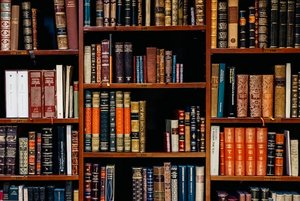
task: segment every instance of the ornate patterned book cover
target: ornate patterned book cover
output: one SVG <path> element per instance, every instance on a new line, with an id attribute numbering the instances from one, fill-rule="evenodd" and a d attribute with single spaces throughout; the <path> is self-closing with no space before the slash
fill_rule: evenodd
<path id="1" fill-rule="evenodd" d="M 245 170 L 246 176 L 255 176 L 256 174 L 256 151 L 257 153 L 256 144 L 256 128 L 252 127 L 247 127 L 245 130 Z"/>
<path id="2" fill-rule="evenodd" d="M 262 117 L 273 117 L 273 108 L 274 100 L 273 102 L 274 92 L 274 75 L 262 75 Z"/>
<path id="3" fill-rule="evenodd" d="M 92 142 L 92 150 L 93 152 L 97 152 L 100 151 L 100 125 L 101 121 L 100 116 L 100 92 L 98 91 L 93 91 L 92 94 L 92 115 L 91 120 L 92 124 L 91 128 Z"/>
<path id="4" fill-rule="evenodd" d="M 100 94 L 100 151 L 108 151 L 109 149 L 109 92 L 107 91 L 101 91 Z"/>
<path id="5" fill-rule="evenodd" d="M 237 77 L 237 117 L 247 117 L 248 115 L 248 105 L 249 89 L 249 85 L 248 87 L 249 81 L 249 75 L 245 74 L 238 74 Z"/>
<path id="6" fill-rule="evenodd" d="M 140 123 L 139 119 L 140 113 L 139 109 L 140 107 L 140 102 L 138 101 L 131 101 L 131 151 L 134 152 L 139 152 L 140 150 Z"/>
<path id="7" fill-rule="evenodd" d="M 92 93 L 90 90 L 86 90 L 84 99 L 85 97 L 84 118 L 84 126 L 85 130 L 84 135 L 85 140 L 84 145 L 85 143 L 84 150 L 87 152 L 91 152 L 92 150 L 92 114 L 93 116 L 92 109 Z"/>
<path id="8" fill-rule="evenodd" d="M 267 135 L 268 129 L 265 127 L 260 127 L 256 129 L 256 146 L 257 150 L 256 166 L 256 176 L 266 176 L 267 162 Z"/>
<path id="9" fill-rule="evenodd" d="M 250 117 L 261 117 L 262 113 L 262 75 L 250 75 L 249 78 L 249 99 L 250 113 Z"/>
<path id="10" fill-rule="evenodd" d="M 54 0 L 55 21 L 56 29 L 57 41 L 58 49 L 67 49 L 69 48 L 67 30 L 67 24 L 65 6 L 65 0 Z"/>
<path id="11" fill-rule="evenodd" d="M 275 83 L 274 90 L 274 101 L 275 99 L 274 106 L 274 117 L 284 118 L 285 116 L 285 90 L 286 72 L 285 65 L 275 65 L 274 70 L 274 85 Z"/>

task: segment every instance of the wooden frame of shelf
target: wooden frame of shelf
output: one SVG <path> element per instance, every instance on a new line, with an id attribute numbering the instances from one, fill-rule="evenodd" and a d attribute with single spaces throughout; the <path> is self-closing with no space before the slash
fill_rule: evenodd
<path id="1" fill-rule="evenodd" d="M 67 49 L 69 50 L 62 50 L 55 49 L 51 50 L 18 50 L 4 51 L 0 51 L 0 56 L 17 56 L 15 55 L 22 56 L 29 56 L 30 54 L 37 55 L 43 55 L 48 56 L 53 55 L 58 56 L 63 55 L 61 56 L 68 55 L 78 55 L 79 51 L 77 50 Z"/>
<path id="2" fill-rule="evenodd" d="M 93 158 L 139 158 L 151 158 L 155 157 L 156 158 L 183 158 L 181 157 L 190 158 L 204 158 L 206 157 L 206 153 L 204 152 L 154 152 L 134 153 L 130 152 L 126 153 L 106 152 L 85 152 L 82 157 Z"/>
<path id="3" fill-rule="evenodd" d="M 2 175 L 0 177 L 0 181 L 74 181 L 79 180 L 79 176 L 77 175 Z"/>
<path id="4" fill-rule="evenodd" d="M 211 49 L 209 50 L 210 54 L 299 54 L 300 52 L 300 48 L 214 48 L 216 49 Z"/>
<path id="5" fill-rule="evenodd" d="M 53 118 L 36 118 L 31 119 L 25 118 L 0 118 L 0 124 L 77 124 L 79 121 L 79 119 L 77 118 L 61 119 Z"/>
<path id="6" fill-rule="evenodd" d="M 211 176 L 211 181 L 226 181 L 224 182 L 231 181 L 260 181 L 258 182 L 269 181 L 267 182 L 274 181 L 291 182 L 300 182 L 300 177 L 288 176 Z"/>
<path id="7" fill-rule="evenodd" d="M 286 123 L 291 123 L 289 124 L 296 123 L 300 123 L 300 118 L 253 118 L 249 117 L 245 118 L 237 118 L 233 117 L 235 118 L 211 118 L 211 123 L 248 123 L 255 123 L 270 124 L 277 123 L 275 124 Z"/>

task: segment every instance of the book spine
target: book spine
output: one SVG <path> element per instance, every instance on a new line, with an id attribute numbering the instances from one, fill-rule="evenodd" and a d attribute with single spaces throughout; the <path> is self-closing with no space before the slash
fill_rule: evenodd
<path id="1" fill-rule="evenodd" d="M 142 186 L 143 184 L 142 168 L 140 167 L 132 167 L 132 200 L 142 200 L 143 196 Z"/>
<path id="2" fill-rule="evenodd" d="M 43 128 L 42 129 L 42 174 L 49 175 L 53 174 L 54 171 L 53 166 L 53 130 L 51 129 L 54 129 L 49 127 L 45 127 Z"/>
<path id="3" fill-rule="evenodd" d="M 124 65 L 125 81 L 126 83 L 130 83 L 133 82 L 133 50 L 133 46 L 131 42 L 124 42 Z"/>
<path id="4" fill-rule="evenodd" d="M 153 172 L 153 168 L 149 167 L 148 167 L 146 171 L 147 175 L 147 200 L 153 200 L 154 198 L 154 181 Z"/>
<path id="5" fill-rule="evenodd" d="M 262 113 L 262 76 L 260 75 L 250 75 L 249 78 L 249 94 L 250 100 L 249 98 L 250 113 L 250 117 L 260 117 Z"/>
<path id="6" fill-rule="evenodd" d="M 131 151 L 134 152 L 139 152 L 140 150 L 140 131 L 139 133 L 140 126 L 139 115 L 140 117 L 139 109 L 140 105 L 139 107 L 140 102 L 138 101 L 131 101 Z"/>
<path id="7" fill-rule="evenodd" d="M 123 15 L 124 17 L 123 10 L 123 1 L 121 0 L 117 0 L 116 20 L 116 25 L 118 26 L 122 26 L 123 24 Z"/>
<path id="8" fill-rule="evenodd" d="M 145 11 L 143 10 L 144 4 L 145 3 L 141 0 L 137 0 L 137 25 L 139 26 L 143 26 L 144 16 L 143 18 Z"/>
<path id="9" fill-rule="evenodd" d="M 27 175 L 28 173 L 28 138 L 26 137 L 20 137 L 19 140 L 19 174 L 22 175 Z"/>
<path id="10" fill-rule="evenodd" d="M 211 175 L 214 176 L 218 176 L 219 174 L 219 154 L 220 148 L 219 150 L 220 142 L 220 126 L 214 126 L 216 125 L 212 126 L 211 127 L 211 135 L 210 133 L 211 141 L 211 147 L 210 152 L 211 158 L 211 162 L 210 166 L 211 170 Z"/>
<path id="11" fill-rule="evenodd" d="M 93 200 L 97 200 L 100 196 L 100 195 L 99 184 L 98 186 L 100 175 L 99 177 L 100 171 L 100 165 L 96 163 L 94 163 L 92 164 L 91 181 L 91 199 Z"/>
<path id="12" fill-rule="evenodd" d="M 181 109 L 177 110 L 178 127 L 179 143 L 178 141 L 179 145 L 179 152 L 184 152 L 185 150 L 185 142 L 186 138 L 185 140 L 184 125 L 184 110 L 179 110 Z"/>
<path id="13" fill-rule="evenodd" d="M 123 42 L 115 42 L 115 82 L 118 83 L 123 83 L 125 81 L 124 76 L 124 46 Z"/>
<path id="14" fill-rule="evenodd" d="M 133 26 L 137 26 L 138 22 L 138 11 L 137 0 L 132 0 L 131 3 L 131 25 Z"/>
<path id="15" fill-rule="evenodd" d="M 4 126 L 0 126 L 0 174 L 4 174 L 5 172 L 5 162 L 6 146 L 6 127 Z M 21 147 L 20 145 L 19 147 Z"/>
<path id="16" fill-rule="evenodd" d="M 116 150 L 116 95 L 115 91 L 110 91 L 109 94 L 109 98 L 110 104 L 109 102 L 110 110 L 109 114 L 110 122 L 110 138 L 109 149 L 111 152 L 115 152 Z"/>
<path id="17" fill-rule="evenodd" d="M 164 180 L 165 182 L 164 173 L 164 167 L 162 166 L 153 166 L 153 196 L 154 200 L 164 200 Z"/>
<path id="18" fill-rule="evenodd" d="M 42 109 L 43 113 L 43 117 L 48 118 L 52 118 L 56 117 L 55 110 L 56 112 L 55 96 L 55 92 L 56 80 L 55 70 L 44 70 L 43 73 L 43 93 L 44 97 L 48 97 L 43 99 L 43 107 Z"/>
<path id="19" fill-rule="evenodd" d="M 105 39 L 101 41 L 101 50 L 102 48 L 101 57 L 101 76 L 102 76 L 101 79 L 103 83 L 110 83 L 111 79 L 110 81 L 110 50 L 109 52 L 110 41 L 107 39 Z"/>
<path id="20" fill-rule="evenodd" d="M 195 24 L 198 25 L 204 25 L 205 23 L 205 1 L 203 0 L 195 0 L 195 15 L 194 13 L 195 17 Z M 191 19 L 193 17 L 192 13 L 191 15 Z M 191 25 L 193 24 L 192 22 Z"/>
<path id="21" fill-rule="evenodd" d="M 124 105 L 123 92 L 121 91 L 116 91 L 116 148 L 117 152 L 123 152 L 124 150 Z"/>
<path id="22" fill-rule="evenodd" d="M 278 47 L 281 48 L 285 48 L 286 46 L 287 28 L 287 1 L 285 0 L 279 0 L 279 37 L 278 35 L 279 39 Z"/>
<path id="23" fill-rule="evenodd" d="M 36 173 L 36 141 L 36 135 L 35 131 L 29 131 L 28 134 L 28 174 L 33 175 Z"/>
<path id="24" fill-rule="evenodd" d="M 125 26 L 130 26 L 131 24 L 131 1 L 129 0 L 125 0 L 124 5 L 124 20 L 125 18 L 124 22 Z"/>
<path id="25" fill-rule="evenodd" d="M 101 91 L 100 94 L 100 133 L 100 151 L 108 151 L 109 149 L 109 92 L 105 91 Z"/>
<path id="26" fill-rule="evenodd" d="M 239 32 L 238 36 L 239 42 L 239 47 L 242 48 L 246 48 L 246 41 L 247 43 L 246 38 L 247 38 L 246 35 L 246 10 L 240 10 L 239 13 Z"/>
<path id="27" fill-rule="evenodd" d="M 107 176 L 106 170 L 106 166 L 101 166 L 100 179 L 100 201 L 105 201 L 106 195 L 106 174 Z"/>
<path id="28" fill-rule="evenodd" d="M 259 48 L 267 48 L 268 46 L 268 19 L 267 2 L 269 1 L 265 0 L 259 0 L 258 5 L 259 21 L 258 30 L 259 44 Z"/>
<path id="29" fill-rule="evenodd" d="M 274 79 L 275 77 L 274 84 L 275 84 L 274 91 L 274 100 L 275 98 L 274 107 L 274 116 L 277 117 L 285 117 L 285 84 L 286 74 L 285 65 L 275 65 L 275 72 Z"/>
<path id="30" fill-rule="evenodd" d="M 224 176 L 225 174 L 225 140 L 224 136 L 225 138 L 224 132 L 220 132 L 219 135 L 219 174 L 220 176 Z"/>
<path id="31" fill-rule="evenodd" d="M 225 63 L 220 63 L 219 66 L 219 71 L 218 94 L 218 99 L 217 116 L 218 118 L 222 118 L 224 113 L 224 99 L 225 83 Z"/>
<path id="32" fill-rule="evenodd" d="M 111 27 L 115 27 L 116 25 L 116 20 L 117 14 L 116 16 L 117 12 L 116 14 L 117 5 L 116 0 L 110 0 L 110 25 Z"/>
<path id="33" fill-rule="evenodd" d="M 19 48 L 19 31 L 20 13 L 20 6 L 18 5 L 12 5 L 11 8 L 12 11 L 11 16 L 11 29 L 10 42 L 11 50 L 18 50 Z"/>
<path id="34" fill-rule="evenodd" d="M 36 174 L 39 175 L 41 174 L 41 162 L 42 152 L 41 154 L 42 148 L 42 144 L 41 146 L 42 141 L 41 132 L 37 132 L 36 135 L 36 169 L 35 167 L 36 171 Z"/>
<path id="35" fill-rule="evenodd" d="M 164 26 L 165 24 L 165 1 L 163 0 L 155 0 L 155 26 Z"/>
<path id="36" fill-rule="evenodd" d="M 152 22 L 151 18 L 151 14 L 152 16 L 151 11 L 151 0 L 145 0 L 145 26 L 150 26 L 151 24 L 151 20 Z M 154 3 L 153 1 L 152 4 Z"/>
<path id="37" fill-rule="evenodd" d="M 90 12 L 91 8 L 91 4 L 90 0 L 84 0 L 84 26 L 90 26 L 91 24 L 91 10 Z"/>
<path id="38" fill-rule="evenodd" d="M 91 45 L 88 45 L 84 46 L 84 83 L 91 83 L 91 71 L 92 73 L 91 64 L 92 66 L 91 61 L 92 63 L 91 56 L 92 52 L 91 47 Z"/>
<path id="39" fill-rule="evenodd" d="M 63 126 L 58 126 L 56 127 L 57 143 L 57 150 L 58 168 L 58 174 L 62 174 L 62 175 L 66 174 L 66 151 L 65 153 L 66 147 L 66 136 L 65 127 Z"/>
<path id="40" fill-rule="evenodd" d="M 206 125 L 205 127 L 206 123 L 205 117 L 200 117 L 200 149 L 199 148 L 200 152 L 206 152 Z M 199 128 L 199 125 L 197 125 L 198 126 Z"/>
<path id="41" fill-rule="evenodd" d="M 84 132 L 85 140 L 85 146 L 84 150 L 87 152 L 91 152 L 92 150 L 92 114 L 93 116 L 92 109 L 92 93 L 90 90 L 86 90 L 85 93 L 85 103 L 84 114 L 84 118 L 85 134 Z"/>
<path id="42" fill-rule="evenodd" d="M 262 116 L 265 117 L 273 117 L 273 101 L 274 93 L 273 89 L 274 85 L 274 76 L 272 75 L 262 75 Z"/>
<path id="43" fill-rule="evenodd" d="M 276 133 L 275 142 L 275 175 L 277 176 L 281 176 L 283 175 L 284 163 L 284 134 L 282 133 Z"/>
<path id="44" fill-rule="evenodd" d="M 94 164 L 90 163 L 85 163 L 84 166 L 84 198 L 87 200 L 91 200 L 92 184 L 92 165 Z"/>
<path id="45" fill-rule="evenodd" d="M 278 46 L 278 27 L 279 29 L 278 22 L 278 12 L 279 14 L 278 7 L 278 0 L 271 0 L 270 9 L 271 9 L 270 14 L 270 48 L 277 48 Z"/>
<path id="46" fill-rule="evenodd" d="M 12 11 L 11 4 L 11 0 L 2 0 L 0 4 L 1 6 L 0 13 L 1 11 L 1 19 L 0 17 L 1 25 L 1 50 L 10 50 L 11 48 L 11 17 Z"/>
<path id="47" fill-rule="evenodd" d="M 167 201 L 171 201 L 171 162 L 164 162 L 164 200 Z"/>
<path id="48" fill-rule="evenodd" d="M 98 26 L 103 27 L 104 25 L 104 9 L 103 0 L 96 0 L 96 26 Z M 118 6 L 117 4 L 117 8 L 118 10 Z M 118 3 L 119 5 L 119 0 Z M 117 22 L 118 24 L 118 21 Z"/>
<path id="49" fill-rule="evenodd" d="M 295 31 L 294 33 L 295 19 L 294 21 L 295 15 L 295 0 L 288 0 L 287 3 L 287 29 L 286 46 L 288 48 L 293 48 L 294 46 L 294 37 Z"/>
<path id="50" fill-rule="evenodd" d="M 124 123 L 123 121 L 124 127 L 124 150 L 125 152 L 129 152 L 131 149 L 131 99 L 130 92 L 125 91 L 123 94 L 124 94 Z"/>
<path id="51" fill-rule="evenodd" d="M 71 133 L 71 148 L 72 152 L 71 159 L 71 165 L 72 175 L 78 175 L 79 173 L 79 140 L 78 131 L 76 130 L 72 130 Z"/>
<path id="52" fill-rule="evenodd" d="M 234 142 L 235 164 L 234 163 L 235 176 L 244 176 L 245 174 L 245 135 L 245 128 L 235 128 L 234 131 Z"/>
<path id="53" fill-rule="evenodd" d="M 100 117 L 100 92 L 98 91 L 94 91 L 93 90 L 91 99 L 92 97 L 91 114 L 91 126 L 92 124 L 91 131 L 91 147 L 93 152 L 98 152 L 100 149 L 100 123 L 102 123 Z"/>
<path id="54" fill-rule="evenodd" d="M 291 139 L 291 143 L 290 141 L 291 147 L 291 175 L 293 176 L 297 176 L 300 174 L 298 173 L 299 167 L 299 147 L 298 149 L 299 145 L 299 140 L 297 139 Z"/>
<path id="55" fill-rule="evenodd" d="M 267 162 L 267 128 L 265 127 L 260 127 L 262 128 L 257 128 L 256 136 L 257 148 L 256 168 L 256 175 L 259 176 L 266 176 Z"/>
<path id="56" fill-rule="evenodd" d="M 219 47 L 217 45 L 218 37 L 217 39 L 218 23 L 218 1 L 216 0 L 211 0 L 211 49 Z M 228 35 L 226 31 L 227 37 Z M 177 0 L 179 1 L 181 0 Z M 226 21 L 227 23 L 227 20 Z"/>
<path id="57" fill-rule="evenodd" d="M 213 63 L 211 68 L 211 117 L 217 117 L 218 99 L 218 94 L 219 76 L 219 64 L 217 63 Z"/>
<path id="58" fill-rule="evenodd" d="M 65 0 L 54 0 L 55 21 L 56 27 L 57 41 L 58 49 L 68 49 L 69 47 L 68 43 L 67 28 L 66 14 L 65 7 Z M 76 33 L 76 32 L 77 31 L 73 32 Z"/>
<path id="59" fill-rule="evenodd" d="M 237 48 L 238 46 L 238 0 L 228 0 L 228 47 L 231 48 Z"/>
<path id="60" fill-rule="evenodd" d="M 31 70 L 27 73 L 29 73 L 29 117 L 32 118 L 41 118 L 42 116 L 42 92 L 43 84 L 42 75 L 42 71 L 37 71 Z"/>
<path id="61" fill-rule="evenodd" d="M 31 2 L 27 1 L 23 2 L 22 2 L 21 6 L 22 14 L 22 19 L 23 35 L 24 49 L 27 50 L 32 50 L 33 48 L 33 42 L 32 27 L 32 23 L 31 6 Z"/>
<path id="62" fill-rule="evenodd" d="M 171 22 L 172 26 L 177 26 L 178 22 L 178 0 L 172 0 L 171 5 Z"/>
<path id="63" fill-rule="evenodd" d="M 144 101 L 139 101 L 139 122 L 140 126 L 139 130 L 140 136 L 140 152 L 145 152 L 146 150 L 146 119 L 146 101 L 142 100 Z"/>
<path id="64" fill-rule="evenodd" d="M 225 175 L 228 176 L 234 176 L 235 174 L 235 155 L 234 150 L 235 146 L 234 141 L 234 134 L 235 136 L 234 128 L 230 127 L 225 127 L 224 130 L 224 139 L 225 145 L 224 149 L 225 153 Z"/>
<path id="65" fill-rule="evenodd" d="M 248 100 L 249 88 L 248 90 L 249 75 L 243 74 L 238 74 L 237 77 L 237 117 L 247 117 L 248 113 Z"/>
<path id="66" fill-rule="evenodd" d="M 236 115 L 236 67 L 232 66 L 230 66 L 228 70 L 228 78 L 227 78 L 229 85 L 228 83 L 228 87 L 230 95 L 228 97 L 228 106 L 227 104 L 228 110 L 228 116 L 231 117 L 235 117 Z"/>
<path id="67" fill-rule="evenodd" d="M 38 10 L 36 8 L 33 8 L 31 9 L 32 13 L 32 26 L 33 48 L 35 50 L 37 50 L 39 46 L 38 35 Z"/>
<path id="68" fill-rule="evenodd" d="M 164 57 L 165 61 L 165 82 L 168 83 L 172 82 L 172 50 L 165 50 L 165 59 Z"/>
<path id="69" fill-rule="evenodd" d="M 255 14 L 255 8 L 254 6 L 250 6 L 248 9 L 249 14 L 248 25 L 248 36 L 249 36 L 248 38 L 249 42 L 248 46 L 249 48 L 253 48 L 257 47 L 255 45 L 255 21 L 256 23 Z"/>
<path id="70" fill-rule="evenodd" d="M 267 172 L 266 174 L 271 176 L 275 174 L 275 156 L 275 143 L 276 133 L 274 132 L 268 132 L 268 136 L 267 149 Z"/>
<path id="71" fill-rule="evenodd" d="M 245 167 L 246 169 L 245 174 L 248 176 L 255 176 L 256 174 L 256 152 L 258 151 L 256 147 L 257 147 L 256 142 L 256 128 L 252 128 L 248 127 L 245 130 Z"/>
<path id="72" fill-rule="evenodd" d="M 197 150 L 197 118 L 196 120 L 197 116 L 196 117 L 197 113 L 197 110 L 195 105 L 191 105 L 193 106 L 190 106 L 190 135 L 191 133 L 190 138 L 190 144 L 191 150 L 192 152 L 196 152 Z"/>
<path id="73" fill-rule="evenodd" d="M 191 117 L 190 112 L 190 108 L 191 107 L 187 106 L 184 112 L 184 129 L 185 135 L 184 133 L 185 137 L 184 136 L 185 140 L 185 150 L 186 152 L 190 152 L 191 150 L 191 127 L 190 123 Z"/>
<path id="74" fill-rule="evenodd" d="M 147 169 L 146 167 L 142 167 L 142 200 L 147 200 L 147 196 L 148 192 L 147 187 Z"/>
<path id="75" fill-rule="evenodd" d="M 78 81 L 74 81 L 73 84 L 73 92 L 74 90 L 73 94 L 74 98 L 73 96 L 74 105 L 73 107 L 74 113 L 74 118 L 79 118 L 79 83 Z"/>
<path id="76" fill-rule="evenodd" d="M 296 118 L 298 115 L 298 81 L 299 77 L 298 79 L 298 74 L 293 74 L 292 77 L 292 83 L 291 100 L 291 116 L 292 118 Z"/>
<path id="77" fill-rule="evenodd" d="M 295 20 L 294 18 L 295 23 L 294 25 L 295 35 L 294 42 L 295 40 L 294 46 L 295 48 L 299 48 L 300 46 L 300 1 L 298 0 L 296 0 L 295 5 Z"/>
<path id="78" fill-rule="evenodd" d="M 96 83 L 101 83 L 101 64 L 102 66 L 101 61 L 101 55 L 102 53 L 101 44 L 97 43 L 96 46 Z"/>
<path id="79" fill-rule="evenodd" d="M 16 161 L 17 143 L 17 126 L 8 126 L 6 132 L 6 157 L 5 155 L 6 161 L 6 174 L 11 175 L 15 175 L 16 167 Z"/>
<path id="80" fill-rule="evenodd" d="M 106 199 L 104 200 L 109 201 L 113 201 L 115 196 L 115 166 L 113 165 L 107 165 L 106 168 Z"/>
<path id="81" fill-rule="evenodd" d="M 171 151 L 174 152 L 178 152 L 179 150 L 179 141 L 178 126 L 178 121 L 177 119 L 175 120 L 171 120 L 171 133 L 170 131 L 171 135 Z"/>
<path id="82" fill-rule="evenodd" d="M 66 8 L 65 7 L 66 16 L 67 34 L 68 43 L 69 49 L 78 49 L 78 34 L 77 29 L 78 31 L 77 13 L 77 1 L 75 0 L 65 0 L 65 4 Z"/>
<path id="83" fill-rule="evenodd" d="M 187 196 L 187 166 L 183 165 L 178 165 L 178 196 L 179 200 L 186 201 L 187 199 L 186 194 Z"/>
<path id="84" fill-rule="evenodd" d="M 172 0 L 165 0 L 165 11 L 164 15 L 165 19 L 164 18 L 165 24 L 165 26 L 171 26 L 172 22 L 172 18 L 171 14 L 172 10 L 172 5 L 171 7 L 172 3 Z"/>
<path id="85" fill-rule="evenodd" d="M 96 83 L 97 72 L 96 71 L 96 44 L 94 43 L 92 44 L 91 45 L 91 56 L 90 54 L 91 58 L 91 83 Z"/>

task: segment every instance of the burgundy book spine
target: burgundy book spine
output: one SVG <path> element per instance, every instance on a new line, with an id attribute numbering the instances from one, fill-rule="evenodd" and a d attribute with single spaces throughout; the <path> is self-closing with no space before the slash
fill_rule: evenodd
<path id="1" fill-rule="evenodd" d="M 77 2 L 76 0 L 65 0 L 66 10 L 67 29 L 67 34 L 69 49 L 78 49 L 78 25 Z"/>

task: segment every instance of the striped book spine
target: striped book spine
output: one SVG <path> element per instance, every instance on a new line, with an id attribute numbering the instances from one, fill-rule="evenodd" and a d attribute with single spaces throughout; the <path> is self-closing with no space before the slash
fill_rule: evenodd
<path id="1" fill-rule="evenodd" d="M 121 91 L 116 91 L 116 144 L 117 152 L 123 152 L 124 150 L 124 123 L 123 125 L 124 117 L 124 109 L 123 92 Z"/>
<path id="2" fill-rule="evenodd" d="M 20 137 L 19 140 L 19 174 L 22 175 L 27 175 L 28 173 L 28 138 L 26 137 Z"/>
<path id="3" fill-rule="evenodd" d="M 179 141 L 179 152 L 184 152 L 185 150 L 185 132 L 184 127 L 185 129 L 184 120 L 184 110 L 178 109 L 180 110 L 177 110 L 178 123 L 178 127 Z"/>
<path id="4" fill-rule="evenodd" d="M 103 27 L 104 23 L 104 11 L 103 4 L 103 0 L 96 0 L 96 26 L 99 26 Z"/>
<path id="5" fill-rule="evenodd" d="M 142 200 L 143 196 L 143 193 L 142 189 L 143 183 L 142 168 L 140 167 L 132 167 L 132 200 L 135 201 Z"/>
<path id="6" fill-rule="evenodd" d="M 154 188 L 153 172 L 153 168 L 149 167 L 148 166 L 146 171 L 147 177 L 147 200 L 149 200 L 153 201 L 154 199 L 154 194 L 153 196 Z"/>
<path id="7" fill-rule="evenodd" d="M 140 142 L 140 152 L 145 152 L 146 150 L 146 101 L 142 100 L 144 101 L 139 101 L 139 122 Z"/>
<path id="8" fill-rule="evenodd" d="M 10 40 L 11 34 L 11 16 L 12 12 L 11 7 L 11 0 L 1 0 L 1 4 L 0 2 L 1 8 L 0 10 L 1 14 L 0 20 L 1 22 L 1 50 L 10 50 L 11 48 L 11 38 Z"/>
<path id="9" fill-rule="evenodd" d="M 191 150 L 192 152 L 196 152 L 197 150 L 197 129 L 196 112 L 196 106 L 192 105 L 194 106 L 190 106 L 190 142 Z"/>
<path id="10" fill-rule="evenodd" d="M 134 152 L 139 152 L 140 150 L 140 135 L 139 130 L 140 126 L 139 117 L 139 101 L 131 101 L 131 151 Z"/>
<path id="11" fill-rule="evenodd" d="M 116 92 L 114 91 L 110 91 L 109 94 L 109 102 L 110 100 L 109 106 L 110 110 L 109 115 L 110 127 L 110 134 L 109 149 L 111 152 L 115 152 L 116 150 Z"/>
<path id="12" fill-rule="evenodd" d="M 109 92 L 105 91 L 102 91 L 100 94 L 100 151 L 108 151 L 109 149 Z"/>
<path id="13" fill-rule="evenodd" d="M 35 165 L 36 157 L 35 159 L 36 153 L 36 135 L 35 131 L 29 131 L 28 134 L 28 174 L 33 175 L 34 175 L 36 171 L 35 172 L 36 163 Z"/>
<path id="14" fill-rule="evenodd" d="M 31 6 L 31 2 L 27 1 L 23 1 L 21 5 L 22 15 L 22 19 L 23 35 L 24 49 L 27 50 L 32 50 L 33 48 L 33 42 L 32 25 L 32 19 Z"/>
<path id="15" fill-rule="evenodd" d="M 176 165 L 172 165 L 171 168 L 171 195 L 172 201 L 178 201 L 178 166 Z"/>
<path id="16" fill-rule="evenodd" d="M 100 125 L 101 119 L 99 122 L 100 116 L 100 92 L 98 91 L 94 91 L 93 90 L 92 95 L 91 118 L 91 138 L 92 142 L 91 143 L 93 152 L 98 152 L 100 149 L 100 142 L 99 144 L 100 138 Z"/>
<path id="17" fill-rule="evenodd" d="M 131 99 L 130 92 L 127 92 L 127 91 L 123 93 L 124 97 L 124 132 L 124 151 L 126 152 L 130 152 L 131 148 L 131 113 Z"/>
<path id="18" fill-rule="evenodd" d="M 85 93 L 85 101 L 84 116 L 85 134 L 85 148 L 84 148 L 86 152 L 91 152 L 92 150 L 92 93 L 90 90 L 86 90 Z"/>
<path id="19" fill-rule="evenodd" d="M 0 126 L 0 174 L 4 174 L 5 172 L 5 156 L 6 150 L 5 152 L 6 148 L 5 146 L 6 142 L 6 127 L 4 126 Z"/>

